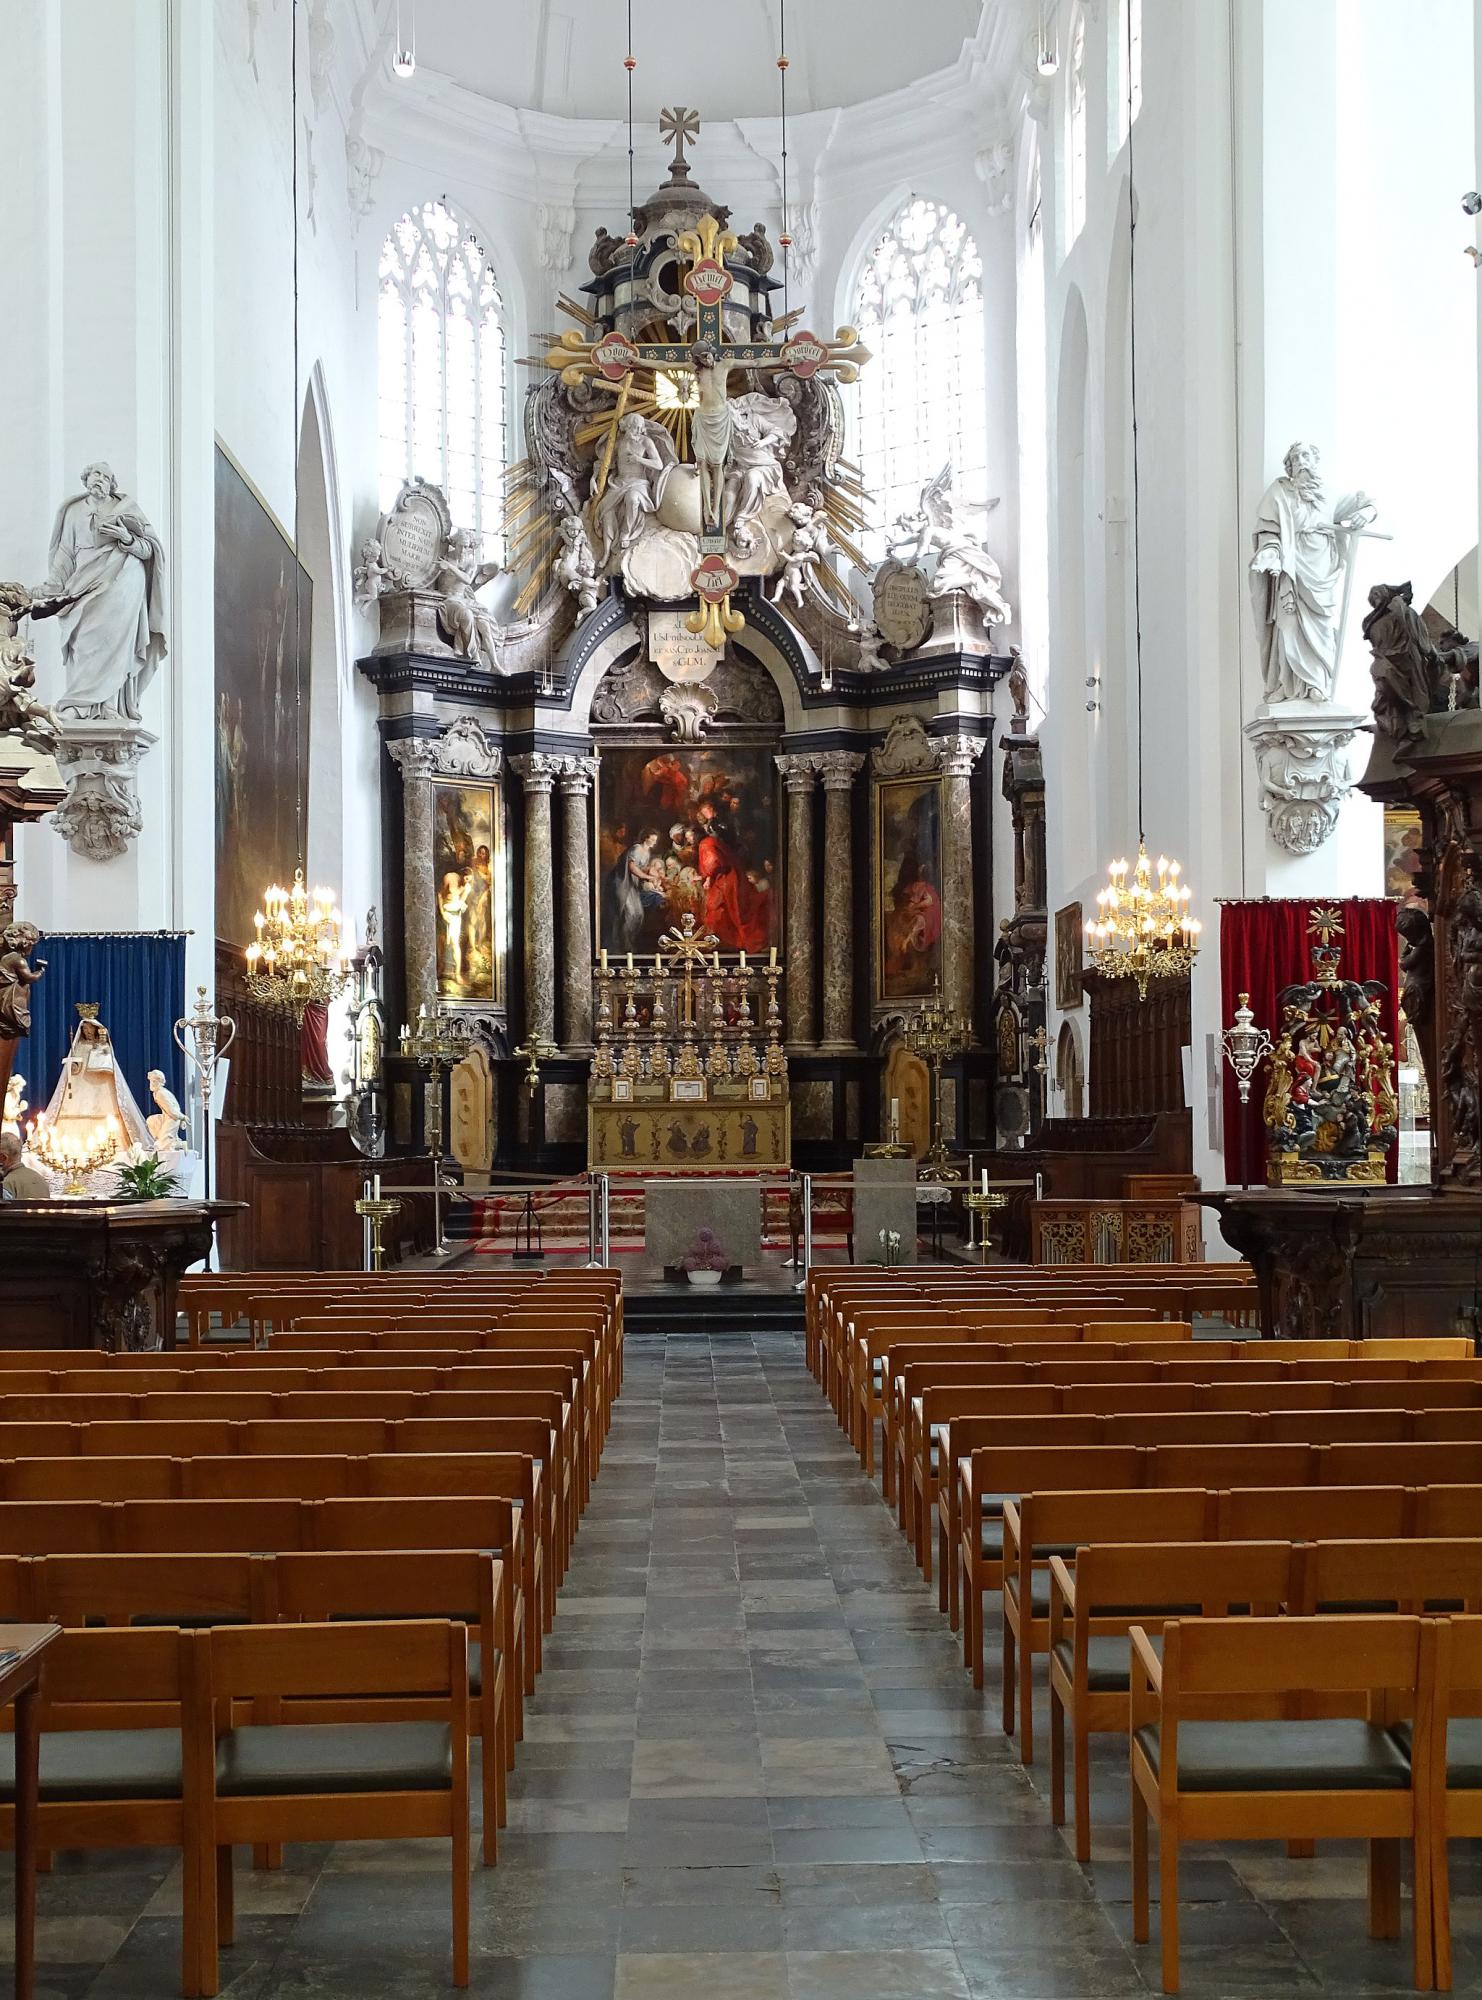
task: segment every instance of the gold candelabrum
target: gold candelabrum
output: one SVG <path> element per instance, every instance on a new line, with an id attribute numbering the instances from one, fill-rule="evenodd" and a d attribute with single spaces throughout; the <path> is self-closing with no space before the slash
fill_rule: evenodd
<path id="1" fill-rule="evenodd" d="M 430 1102 L 425 1120 L 425 1137 L 436 1164 L 441 1162 L 443 1138 L 442 1087 L 442 1065 L 452 1066 L 460 1060 L 464 1051 L 452 1038 L 442 1017 L 423 1003 L 414 1024 L 403 1024 L 400 1037 L 400 1053 L 417 1061 L 427 1075 L 431 1088 Z"/>
<path id="2" fill-rule="evenodd" d="M 779 1091 L 787 1074 L 779 990 L 786 969 L 773 946 L 763 961 L 741 952 L 723 959 L 719 939 L 689 914 L 663 935 L 651 959 L 601 950 L 594 972 L 594 1053 L 590 1070 L 594 1096 L 624 1096 L 638 1086 L 660 1086 L 667 1096 L 676 1085 L 749 1084 L 760 1078 Z"/>
<path id="3" fill-rule="evenodd" d="M 905 1021 L 900 1034 L 905 1047 L 926 1059 L 930 1074 L 933 1140 L 923 1158 L 918 1179 L 955 1182 L 961 1176 L 950 1163 L 942 1132 L 941 1072 L 944 1061 L 962 1053 L 971 1039 L 970 1024 L 964 1016 L 944 1005 L 939 988 L 934 986 L 931 996 Z"/>

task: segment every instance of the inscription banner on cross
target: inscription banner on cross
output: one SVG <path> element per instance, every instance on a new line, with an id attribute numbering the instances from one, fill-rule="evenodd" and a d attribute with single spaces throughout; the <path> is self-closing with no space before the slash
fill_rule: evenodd
<path id="1" fill-rule="evenodd" d="M 619 387 L 619 399 L 596 491 L 605 483 L 612 447 L 637 369 L 693 375 L 698 393 L 689 428 L 693 461 L 697 469 L 701 509 L 700 561 L 690 578 L 701 605 L 685 622 L 717 650 L 746 622 L 729 601 L 741 578 L 728 558 L 723 483 L 732 438 L 728 391 L 732 369 L 751 367 L 787 370 L 803 381 L 824 372 L 845 383 L 857 379 L 860 364 L 869 358 L 854 328 L 841 327 L 830 342 L 803 328 L 772 339 L 731 342 L 725 338 L 724 308 L 734 282 L 724 260 L 739 248 L 737 237 L 708 212 L 673 240 L 687 266 L 681 285 L 695 312 L 693 339 L 635 342 L 615 330 L 593 339 L 588 331 L 568 328 L 544 358 L 572 388 L 596 376 Z M 699 122 L 682 107 L 664 116 L 681 160 L 684 139 L 693 138 Z"/>

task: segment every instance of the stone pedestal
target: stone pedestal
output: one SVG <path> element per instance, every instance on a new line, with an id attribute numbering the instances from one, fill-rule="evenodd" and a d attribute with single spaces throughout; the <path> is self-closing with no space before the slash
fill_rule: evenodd
<path id="1" fill-rule="evenodd" d="M 946 1006 L 971 1022 L 974 1011 L 974 962 L 975 940 L 971 778 L 973 769 L 985 746 L 984 738 L 955 735 L 933 740 L 942 776 L 942 858 L 943 880 L 942 936 L 943 997 Z"/>
<path id="2" fill-rule="evenodd" d="M 854 782 L 865 761 L 862 754 L 843 751 L 822 752 L 816 760 L 824 788 L 823 1031 L 822 1052 L 834 1054 L 854 1053 L 857 1046 L 854 1037 L 854 914 L 853 910 L 852 795 Z"/>
<path id="3" fill-rule="evenodd" d="M 785 1026 L 788 1048 L 801 1049 L 815 1046 L 815 966 L 813 882 L 813 798 L 817 772 L 811 756 L 785 753 L 774 760 L 783 777 L 787 801 Z"/>
<path id="4" fill-rule="evenodd" d="M 525 1024 L 527 1040 L 555 1041 L 556 1024 L 555 989 L 556 985 L 551 793 L 565 760 L 545 753 L 534 752 L 512 759 L 512 764 L 523 780 L 525 796 L 524 922 Z"/>
<path id="5" fill-rule="evenodd" d="M 757 1182 L 716 1177 L 697 1181 L 651 1181 L 644 1183 L 646 1256 L 660 1266 L 677 1266 L 692 1250 L 701 1227 L 713 1230 L 727 1265 L 754 1268 L 761 1263 L 762 1191 Z"/>
<path id="6" fill-rule="evenodd" d="M 138 786 L 138 766 L 159 738 L 140 724 L 117 719 L 91 720 L 64 718 L 65 733 L 56 753 L 68 796 L 51 821 L 73 852 L 85 859 L 101 862 L 122 857 L 142 830 L 143 818 Z"/>
<path id="7" fill-rule="evenodd" d="M 897 1261 L 904 1264 L 917 1262 L 916 1163 L 913 1159 L 858 1159 L 853 1166 L 854 1255 L 857 1263 L 884 1264 L 887 1260 L 886 1247 L 881 1241 L 881 1231 L 900 1237 Z"/>
<path id="8" fill-rule="evenodd" d="M 592 850 L 587 805 L 598 765 L 594 756 L 574 756 L 564 759 L 559 781 L 562 797 L 562 857 L 563 905 L 561 981 L 563 1043 L 569 1053 L 583 1056 L 591 1052 L 593 1028 L 592 973 L 593 949 L 591 863 Z"/>
<path id="9" fill-rule="evenodd" d="M 1357 735 L 1373 728 L 1367 717 L 1326 703 L 1298 701 L 1264 704 L 1243 730 L 1254 751 L 1262 806 L 1273 843 L 1290 855 L 1303 858 L 1316 852 L 1335 830 L 1342 801 L 1354 785 L 1353 748 Z"/>

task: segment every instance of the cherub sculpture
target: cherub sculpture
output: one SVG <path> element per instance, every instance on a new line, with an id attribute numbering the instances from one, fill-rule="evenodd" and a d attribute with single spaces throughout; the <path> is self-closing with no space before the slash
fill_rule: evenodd
<path id="1" fill-rule="evenodd" d="M 163 1071 L 153 1068 L 148 1074 L 148 1082 L 152 1098 L 157 1109 L 146 1121 L 157 1155 L 162 1158 L 183 1152 L 188 1142 L 188 1128 L 185 1116 L 177 1098 L 169 1088 Z"/>
<path id="2" fill-rule="evenodd" d="M 595 610 L 599 599 L 600 580 L 596 556 L 584 521 L 579 513 L 567 513 L 560 518 L 558 529 L 562 546 L 554 567 L 557 580 L 577 600 L 580 615 L 585 617 Z"/>
<path id="3" fill-rule="evenodd" d="M 886 670 L 889 664 L 882 656 L 882 649 L 887 642 L 874 624 L 870 623 L 853 627 L 858 646 L 857 670 L 866 673 Z"/>
<path id="4" fill-rule="evenodd" d="M 0 1130 L 20 1136 L 22 1120 L 28 1108 L 28 1103 L 25 1096 L 26 1078 L 17 1072 L 11 1075 L 5 1088 L 3 1110 L 0 1114 Z"/>
<path id="5" fill-rule="evenodd" d="M 950 460 L 922 491 L 919 509 L 899 518 L 896 525 L 903 533 L 891 544 L 891 555 L 902 562 L 919 564 L 934 552 L 937 558 L 931 593 L 936 599 L 962 592 L 978 606 L 987 625 L 1010 623 L 1013 611 L 1003 594 L 1001 571 L 979 537 L 957 522 L 957 510 L 952 491 L 953 469 Z M 996 498 L 982 508 L 967 510 L 986 514 L 999 504 Z"/>
<path id="6" fill-rule="evenodd" d="M 807 501 L 799 501 L 789 508 L 788 517 L 794 529 L 792 545 L 782 556 L 783 567 L 772 594 L 772 602 L 779 605 L 786 595 L 800 611 L 803 607 L 808 586 L 814 582 L 821 563 L 826 531 L 826 512 Z"/>
<path id="7" fill-rule="evenodd" d="M 45 972 L 47 961 L 38 959 L 33 966 L 30 956 L 41 936 L 38 927 L 26 922 L 10 924 L 0 935 L 0 1040 L 19 1040 L 29 1035 L 31 1026 L 29 992 Z"/>
<path id="8" fill-rule="evenodd" d="M 479 535 L 472 529 L 458 529 L 449 537 L 446 551 L 433 582 L 442 597 L 437 617 L 450 646 L 491 671 L 498 667 L 499 627 L 491 611 L 479 602 L 476 593 L 501 573 L 498 562 L 478 560 Z"/>
<path id="9" fill-rule="evenodd" d="M 367 607 L 373 604 L 392 587 L 391 573 L 384 562 L 381 543 L 377 537 L 371 536 L 361 544 L 360 559 L 353 572 L 353 590 L 356 603 Z"/>
<path id="10" fill-rule="evenodd" d="M 0 639 L 0 735 L 16 734 L 33 749 L 47 755 L 55 753 L 62 727 L 53 709 L 33 697 L 30 691 L 36 684 L 35 664 L 24 642 L 18 638 Z"/>

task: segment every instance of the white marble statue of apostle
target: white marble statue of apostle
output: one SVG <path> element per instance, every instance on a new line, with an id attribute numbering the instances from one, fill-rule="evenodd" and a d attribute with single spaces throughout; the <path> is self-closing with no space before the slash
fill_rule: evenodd
<path id="1" fill-rule="evenodd" d="M 161 1159 L 185 1151 L 188 1141 L 188 1125 L 178 1100 L 168 1086 L 164 1072 L 152 1068 L 147 1077 L 152 1099 L 158 1109 L 145 1120 L 157 1154 Z"/>
<path id="2" fill-rule="evenodd" d="M 1374 518 L 1375 504 L 1361 491 L 1344 497 L 1329 516 L 1318 470 L 1319 454 L 1315 446 L 1297 441 L 1286 454 L 1283 470 L 1262 497 L 1254 528 L 1251 589 L 1260 648 L 1265 697 L 1268 702 L 1303 700 L 1324 703 L 1332 700 L 1338 667 L 1338 601 L 1354 538 Z"/>
<path id="3" fill-rule="evenodd" d="M 84 718 L 139 721 L 142 696 L 166 651 L 164 560 L 160 539 L 136 502 L 122 492 L 109 465 L 98 461 L 83 468 L 83 492 L 68 499 L 57 514 L 50 546 L 50 570 L 36 597 L 56 600 L 66 684 L 57 708 Z"/>

